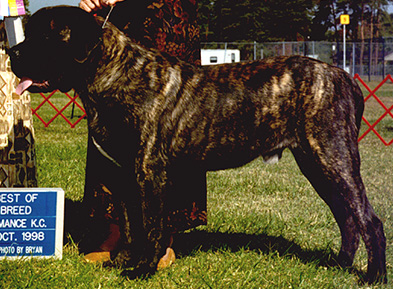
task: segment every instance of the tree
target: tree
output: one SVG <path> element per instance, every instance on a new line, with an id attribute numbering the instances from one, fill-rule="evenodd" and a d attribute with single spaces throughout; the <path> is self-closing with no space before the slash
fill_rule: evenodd
<path id="1" fill-rule="evenodd" d="M 26 13 L 23 17 L 22 21 L 23 25 L 24 26 L 25 26 L 31 14 L 29 10 L 28 11 L 29 4 L 29 0 L 23 0 L 24 2 Z"/>
<path id="2" fill-rule="evenodd" d="M 248 0 L 201 0 L 199 8 L 200 12 L 201 31 L 202 41 L 211 41 L 273 41 L 305 39 L 309 36 L 313 4 L 312 0 L 278 0 L 274 1 Z"/>
<path id="3" fill-rule="evenodd" d="M 350 14 L 351 22 L 348 26 L 349 30 L 348 37 L 354 41 L 360 41 L 361 43 L 359 63 L 362 71 L 363 62 L 365 51 L 365 45 L 366 39 L 369 44 L 369 49 L 368 54 L 370 55 L 369 60 L 369 64 L 371 64 L 371 68 L 378 63 L 379 52 L 378 47 L 373 45 L 374 39 L 378 39 L 384 36 L 382 22 L 383 18 L 386 18 L 387 12 L 387 5 L 393 1 L 383 0 L 363 0 L 359 1 L 351 0 L 337 0 L 336 3 L 337 10 L 339 14 L 345 13 Z"/>
<path id="4" fill-rule="evenodd" d="M 312 20 L 312 16 L 313 2 L 310 0 L 299 0 L 295 1 L 291 0 L 278 0 L 274 1 L 269 1 L 269 5 L 263 18 L 268 34 L 270 40 L 276 40 L 280 41 L 283 40 L 292 41 L 309 39 Z"/>
<path id="5" fill-rule="evenodd" d="M 30 14 L 30 12 L 27 7 L 29 7 L 29 0 L 23 0 L 25 7 L 27 13 Z"/>
<path id="6" fill-rule="evenodd" d="M 215 3 L 210 0 L 199 0 L 199 6 L 198 15 L 200 31 L 200 37 L 202 41 L 209 41 L 210 39 L 214 39 L 213 34 L 214 36 L 214 32 L 212 28 L 212 27 L 217 21 L 217 16 L 214 10 L 215 6 L 214 4 Z"/>
<path id="7" fill-rule="evenodd" d="M 200 0 L 199 5 L 200 10 L 201 34 L 203 41 L 240 41 L 244 40 L 251 41 L 271 41 L 320 40 L 340 41 L 342 37 L 342 28 L 339 23 L 339 16 L 344 13 L 350 15 L 351 21 L 347 28 L 347 38 L 356 41 L 363 41 L 368 38 L 382 37 L 388 31 L 393 34 L 393 30 L 387 25 L 383 25 L 384 21 L 389 24 L 392 20 L 387 13 L 387 4 L 393 3 L 393 0 L 272 0 Z"/>
<path id="8" fill-rule="evenodd" d="M 325 40 L 328 38 L 332 38 L 333 34 L 332 31 L 336 29 L 336 21 L 334 13 L 334 10 L 332 10 L 332 1 L 318 1 L 320 2 L 315 4 L 314 9 L 310 34 L 310 39 L 319 41 L 320 40 Z"/>
<path id="9" fill-rule="evenodd" d="M 354 41 L 357 41 L 368 38 L 377 38 L 382 36 L 382 20 L 386 19 L 387 11 L 387 4 L 393 3 L 392 0 L 321 0 L 316 2 L 315 11 L 313 20 L 312 35 L 314 40 L 322 40 L 324 36 L 331 41 L 332 33 L 330 32 L 334 31 L 334 36 L 335 40 L 341 39 L 341 31 L 339 23 L 339 18 L 341 14 L 349 14 L 351 20 L 349 26 L 347 24 L 348 38 Z"/>

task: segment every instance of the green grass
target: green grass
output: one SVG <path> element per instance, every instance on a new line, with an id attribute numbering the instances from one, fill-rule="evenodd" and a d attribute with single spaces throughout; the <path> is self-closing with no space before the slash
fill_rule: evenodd
<path id="1" fill-rule="evenodd" d="M 353 271 L 330 266 L 340 247 L 340 234 L 332 214 L 300 172 L 290 152 L 285 151 L 282 159 L 277 165 L 265 165 L 258 159 L 241 168 L 208 173 L 208 225 L 175 236 L 174 248 L 178 258 L 172 267 L 159 272 L 145 280 L 129 280 L 121 276 L 121 270 L 84 263 L 75 245 L 70 241 L 64 248 L 63 260 L 38 260 L 4 261 L 0 262 L 0 288 L 199 288 L 358 288 L 362 286 L 359 282 L 367 267 L 367 256 L 363 243 L 357 253 Z M 46 128 L 35 118 L 35 129 L 39 186 L 45 187 L 62 187 L 66 193 L 66 198 L 76 201 L 80 201 L 83 195 L 87 134 L 85 119 L 72 130 L 63 120 L 57 120 Z M 364 286 L 364 288 L 393 288 L 393 229 L 391 208 L 393 204 L 393 146 L 386 147 L 371 133 L 359 143 L 362 159 L 362 173 L 370 201 L 383 221 L 388 244 L 387 259 L 389 282 L 387 286 Z M 367 117 L 376 118 L 377 110 L 368 109 Z M 33 98 L 33 106 L 40 101 L 36 94 Z M 42 114 L 49 115 L 49 110 L 43 107 Z M 387 139 L 391 132 L 387 129 Z"/>

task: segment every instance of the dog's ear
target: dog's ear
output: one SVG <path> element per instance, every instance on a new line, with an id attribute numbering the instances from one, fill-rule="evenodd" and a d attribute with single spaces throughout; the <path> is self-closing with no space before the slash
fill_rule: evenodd
<path id="1" fill-rule="evenodd" d="M 96 20 L 94 16 L 80 9 L 82 13 L 76 22 L 70 30 L 70 45 L 73 53 L 73 57 L 77 62 L 82 63 L 86 61 L 93 51 L 99 44 L 102 38 L 102 29 Z"/>
<path id="2" fill-rule="evenodd" d="M 43 35 L 53 40 L 60 45 L 59 48 L 63 47 L 68 55 L 72 53 L 71 57 L 82 63 L 86 61 L 91 52 L 99 44 L 102 34 L 102 30 L 100 26 L 93 15 L 77 7 L 71 6 L 57 6 L 53 7 L 47 7 L 40 10 L 32 15 L 26 28 L 26 36 Z"/>

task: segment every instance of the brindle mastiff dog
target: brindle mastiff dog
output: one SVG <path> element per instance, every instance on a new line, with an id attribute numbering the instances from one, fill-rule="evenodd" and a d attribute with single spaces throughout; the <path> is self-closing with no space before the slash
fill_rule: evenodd
<path id="1" fill-rule="evenodd" d="M 115 262 L 134 268 L 130 274 L 137 275 L 154 271 L 170 237 L 166 226 L 167 202 L 178 171 L 186 172 L 189 167 L 197 167 L 205 171 L 239 167 L 260 156 L 267 160 L 279 159 L 285 147 L 291 150 L 301 170 L 332 211 L 341 231 L 342 245 L 338 258 L 341 266 L 351 266 L 361 235 L 368 251 L 368 280 L 386 282 L 385 247 L 386 243 L 382 224 L 368 201 L 360 173 L 360 161 L 357 140 L 364 105 L 361 91 L 353 79 L 342 70 L 319 61 L 299 56 L 279 57 L 253 62 L 198 68 L 160 52 L 145 49 L 134 43 L 109 23 L 102 29 L 103 21 L 75 7 L 55 7 L 41 10 L 32 16 L 26 28 L 26 40 L 10 51 L 13 70 L 22 80 L 18 93 L 27 88 L 32 92 L 75 89 L 80 96 L 87 113 L 89 129 L 95 144 L 104 155 L 138 183 L 138 191 L 123 189 L 115 197 L 117 207 L 121 208 L 122 248 L 115 258 Z"/>

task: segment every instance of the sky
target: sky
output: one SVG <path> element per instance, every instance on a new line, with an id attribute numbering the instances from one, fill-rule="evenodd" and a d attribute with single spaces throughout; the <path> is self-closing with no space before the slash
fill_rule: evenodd
<path id="1" fill-rule="evenodd" d="M 78 0 L 29 0 L 30 4 L 29 9 L 31 13 L 33 13 L 39 9 L 39 8 L 47 6 L 51 6 L 67 4 L 68 5 L 73 5 L 77 6 L 78 5 L 80 1 Z M 389 12 L 392 13 L 393 13 L 393 5 L 389 5 Z"/>
<path id="2" fill-rule="evenodd" d="M 43 7 L 49 6 L 64 5 L 64 4 L 68 5 L 72 5 L 76 6 L 79 4 L 80 0 L 29 0 L 30 4 L 29 7 L 29 11 L 32 13 Z"/>

